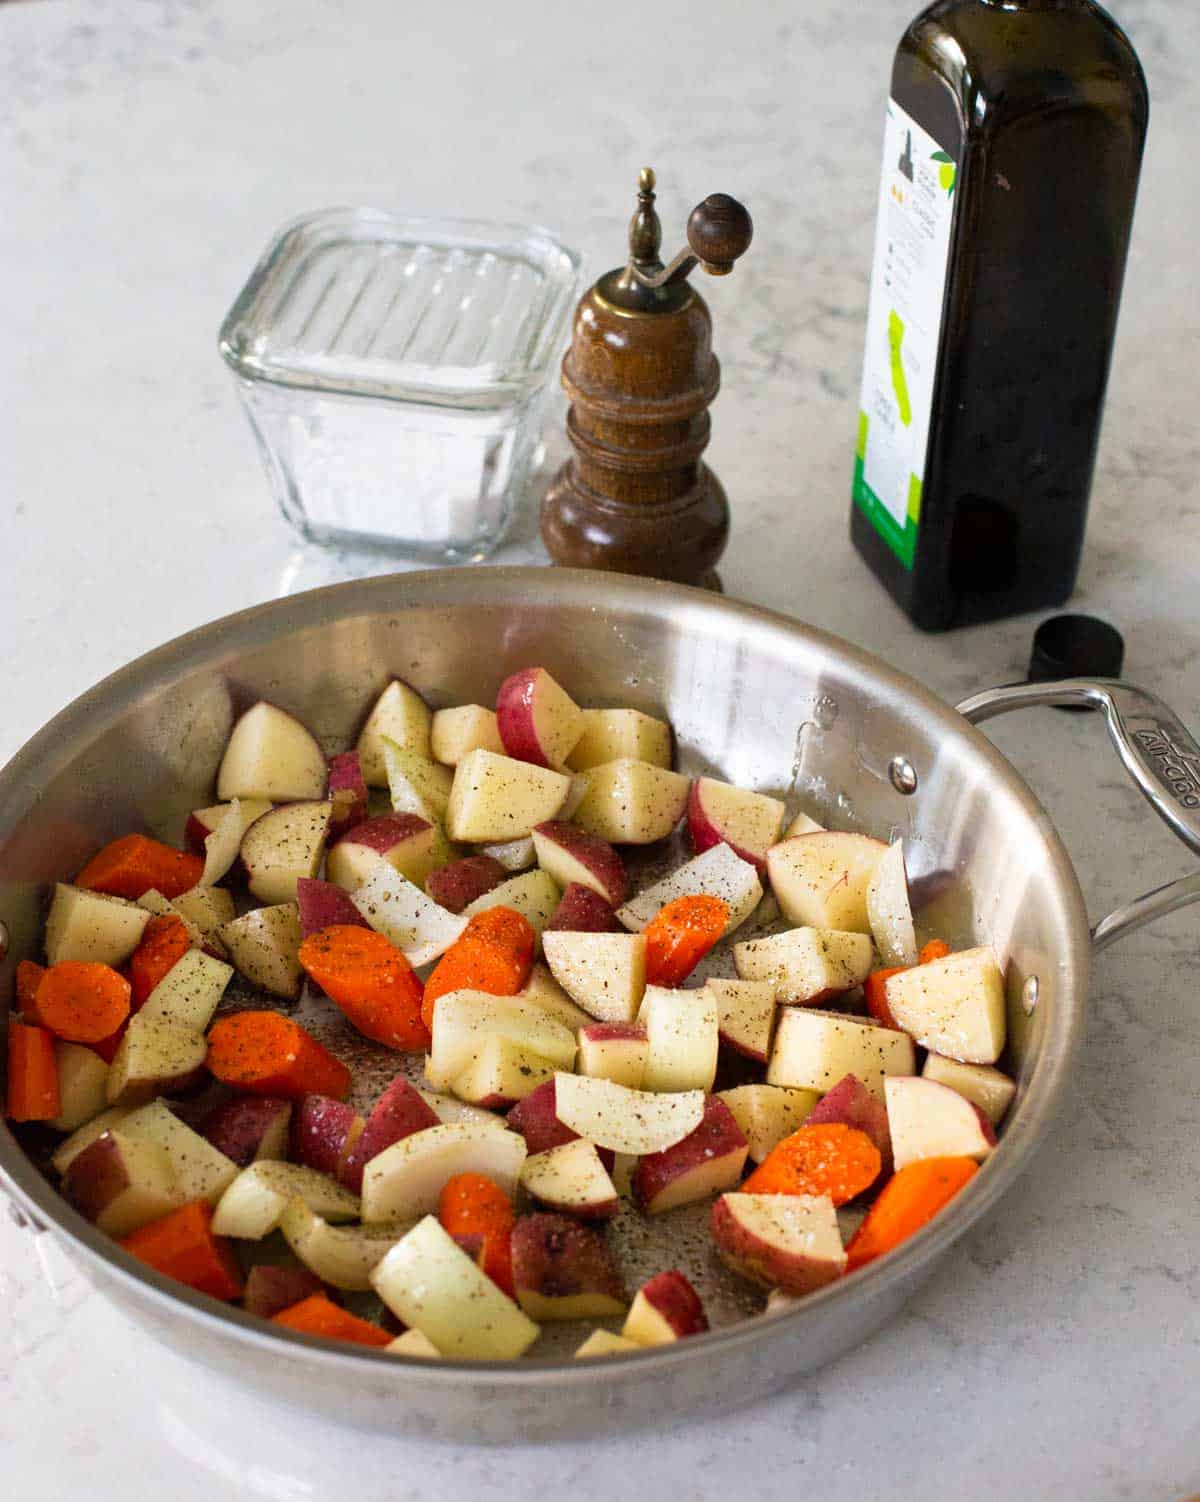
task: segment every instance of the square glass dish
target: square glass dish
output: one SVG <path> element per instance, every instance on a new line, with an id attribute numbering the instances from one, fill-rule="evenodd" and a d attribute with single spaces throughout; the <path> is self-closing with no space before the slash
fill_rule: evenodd
<path id="1" fill-rule="evenodd" d="M 317 542 L 372 547 L 422 561 L 482 559 L 499 544 L 530 474 L 550 375 L 556 370 L 577 288 L 580 258 L 542 229 L 513 225 L 403 218 L 371 209 L 334 209 L 300 218 L 277 233 L 232 306 L 220 330 L 219 348 L 231 368 L 282 513 L 305 537 Z"/>

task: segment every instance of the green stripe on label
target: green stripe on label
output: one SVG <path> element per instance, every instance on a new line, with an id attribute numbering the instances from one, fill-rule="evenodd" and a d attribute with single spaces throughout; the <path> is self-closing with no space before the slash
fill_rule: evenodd
<path id="1" fill-rule="evenodd" d="M 918 522 L 921 508 L 922 486 L 921 480 L 914 474 L 910 476 L 907 504 L 907 516 L 909 523 L 914 525 Z"/>
<path id="2" fill-rule="evenodd" d="M 864 464 L 868 426 L 868 415 L 860 410 L 852 492 L 854 502 L 905 567 L 911 570 L 914 562 L 923 485 L 916 475 L 910 475 L 905 526 L 901 529 L 892 514 L 867 483 L 864 477 Z"/>

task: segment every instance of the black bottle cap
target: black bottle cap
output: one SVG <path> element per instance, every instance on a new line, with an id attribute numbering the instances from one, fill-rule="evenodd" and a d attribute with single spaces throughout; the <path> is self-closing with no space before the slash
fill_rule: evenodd
<path id="1" fill-rule="evenodd" d="M 1124 643 L 1120 632 L 1104 621 L 1083 614 L 1064 614 L 1049 618 L 1040 624 L 1034 635 L 1028 678 L 1032 683 L 1072 677 L 1119 677 L 1123 665 Z"/>
<path id="2" fill-rule="evenodd" d="M 1120 675 L 1124 658 L 1124 643 L 1121 633 L 1108 623 L 1084 614 L 1064 614 L 1049 618 L 1040 624 L 1034 635 L 1028 674 L 1028 682 L 1042 682 L 1068 678 L 1114 678 Z M 1058 706 L 1082 711 L 1088 706 Z"/>

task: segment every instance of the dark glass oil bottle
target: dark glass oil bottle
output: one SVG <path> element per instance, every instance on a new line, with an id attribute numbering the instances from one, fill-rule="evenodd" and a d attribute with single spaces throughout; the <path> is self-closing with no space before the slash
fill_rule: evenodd
<path id="1" fill-rule="evenodd" d="M 899 45 L 892 77 L 858 437 L 851 530 L 856 548 L 919 627 L 939 630 L 1062 603 L 1074 588 L 1148 117 L 1145 79 L 1133 47 L 1109 16 L 1090 0 L 938 0 L 911 25 Z"/>

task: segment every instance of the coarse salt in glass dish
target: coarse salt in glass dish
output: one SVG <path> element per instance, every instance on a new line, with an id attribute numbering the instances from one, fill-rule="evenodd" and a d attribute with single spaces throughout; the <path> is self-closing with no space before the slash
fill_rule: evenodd
<path id="1" fill-rule="evenodd" d="M 550 376 L 557 364 L 578 285 L 579 257 L 544 230 L 526 226 L 399 217 L 385 212 L 352 207 L 308 215 L 283 228 L 272 241 L 224 320 L 218 345 L 234 376 L 280 508 L 299 533 L 318 543 L 367 547 L 426 562 L 481 560 L 500 543 L 529 476 Z"/>

